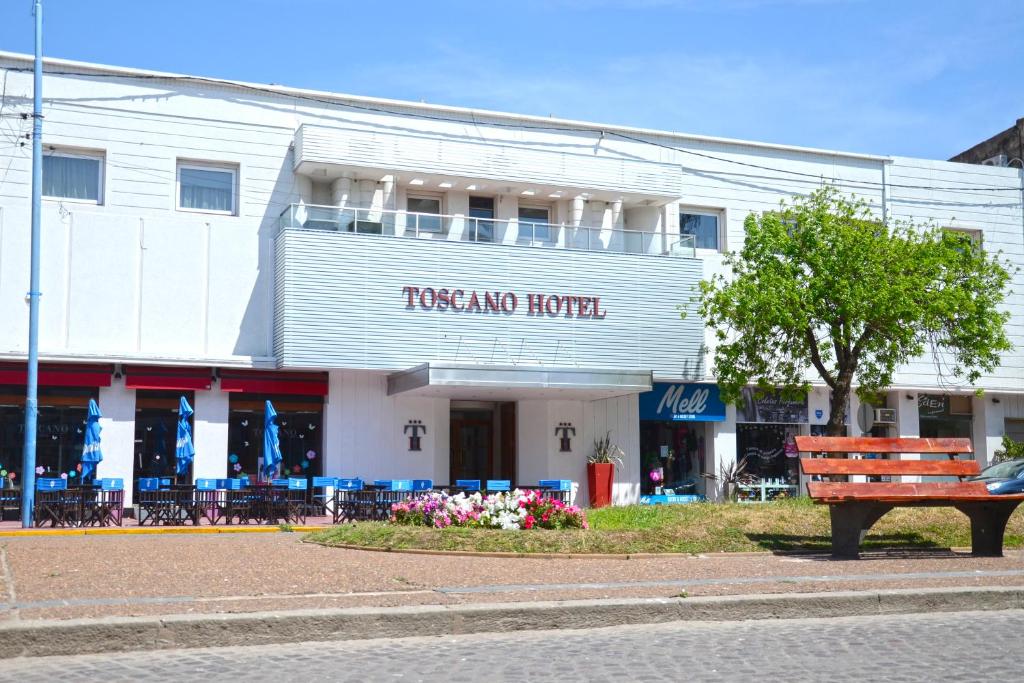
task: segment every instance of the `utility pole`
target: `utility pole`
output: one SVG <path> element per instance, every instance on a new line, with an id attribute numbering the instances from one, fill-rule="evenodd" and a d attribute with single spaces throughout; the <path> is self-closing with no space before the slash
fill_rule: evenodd
<path id="1" fill-rule="evenodd" d="M 27 297 L 29 305 L 29 332 L 24 431 L 24 443 L 22 477 L 22 526 L 28 528 L 32 526 L 34 509 L 38 400 L 38 342 L 40 283 L 40 239 L 42 168 L 42 147 L 41 143 L 42 125 L 42 0 L 34 0 L 33 9 L 35 32 L 34 87 L 32 149 L 31 261 L 30 270 L 30 287 Z"/>

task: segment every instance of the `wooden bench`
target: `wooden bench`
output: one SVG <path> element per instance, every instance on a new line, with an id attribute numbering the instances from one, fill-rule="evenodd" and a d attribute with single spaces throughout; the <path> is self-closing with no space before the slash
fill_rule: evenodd
<path id="1" fill-rule="evenodd" d="M 980 473 L 978 463 L 973 460 L 956 460 L 957 456 L 972 454 L 971 440 L 960 438 L 932 438 L 820 437 L 796 436 L 796 445 L 801 453 L 849 454 L 853 453 L 887 455 L 909 453 L 947 455 L 947 460 L 899 460 L 832 458 L 800 458 L 801 472 L 812 477 L 830 477 L 847 475 L 888 476 L 956 476 L 959 482 L 838 482 L 811 480 L 807 485 L 809 496 L 817 503 L 830 505 L 833 557 L 859 558 L 859 546 L 867 532 L 882 516 L 895 507 L 953 507 L 968 516 L 971 523 L 972 551 L 975 555 L 1002 556 L 1004 529 L 1012 512 L 1024 499 L 1024 495 L 991 495 L 982 481 L 963 481 Z"/>

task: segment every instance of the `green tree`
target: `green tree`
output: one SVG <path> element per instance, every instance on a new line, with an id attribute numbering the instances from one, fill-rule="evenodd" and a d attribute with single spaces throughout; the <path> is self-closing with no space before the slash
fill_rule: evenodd
<path id="1" fill-rule="evenodd" d="M 951 375 L 972 382 L 999 365 L 1000 355 L 1012 348 L 1004 329 L 1009 314 L 1001 309 L 1010 275 L 1000 256 L 988 254 L 965 234 L 929 226 L 877 221 L 864 201 L 846 197 L 833 187 L 825 187 L 772 211 L 749 215 L 744 222 L 746 235 L 743 248 L 724 257 L 731 273 L 701 282 L 700 309 L 707 324 L 716 330 L 715 370 L 724 400 L 739 402 L 741 389 L 754 382 L 763 390 L 779 387 L 790 398 L 807 394 L 811 367 L 833 392 L 827 430 L 830 435 L 845 434 L 844 413 L 853 386 L 864 401 L 890 386 L 898 367 L 931 351 L 948 363 Z"/>

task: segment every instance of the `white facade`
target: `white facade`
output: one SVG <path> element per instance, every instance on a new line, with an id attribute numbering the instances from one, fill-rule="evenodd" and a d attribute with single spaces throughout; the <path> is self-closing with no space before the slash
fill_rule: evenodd
<path id="1" fill-rule="evenodd" d="M 715 381 L 708 359 L 714 339 L 699 324 L 690 297 L 698 280 L 721 270 L 721 252 L 742 244 L 744 218 L 828 181 L 871 201 L 886 218 L 929 220 L 942 226 L 979 232 L 985 246 L 1020 264 L 1024 259 L 1021 171 L 1013 169 L 823 151 L 216 81 L 51 60 L 44 81 L 44 150 L 50 154 L 78 154 L 101 159 L 97 199 L 43 198 L 41 348 L 43 362 L 108 364 L 119 374 L 97 392 L 105 418 L 103 476 L 137 477 L 136 397 L 119 370 L 138 364 L 189 368 L 324 372 L 327 387 L 322 410 L 322 472 L 334 476 L 430 478 L 442 484 L 451 478 L 451 418 L 462 407 L 515 403 L 515 440 L 494 423 L 494 449 L 514 449 L 515 468 L 493 466 L 524 483 L 568 477 L 585 487 L 585 459 L 595 438 L 610 432 L 626 453 L 615 500 L 636 501 L 642 476 L 637 391 L 594 386 L 497 388 L 467 385 L 389 396 L 386 376 L 423 363 L 448 362 L 478 369 L 508 364 L 527 372 L 564 368 L 650 373 L 655 381 Z M 23 362 L 26 355 L 30 196 L 31 60 L 0 52 L 6 83 L 0 114 L 0 314 L 0 361 Z M 1024 275 L 1017 273 L 1008 303 L 1013 351 L 975 387 L 949 386 L 930 359 L 903 368 L 889 400 L 899 417 L 893 435 L 918 435 L 917 394 L 986 395 L 972 401 L 970 432 L 981 461 L 990 458 L 1010 420 L 1024 420 Z M 228 477 L 232 397 L 217 384 L 195 391 L 195 477 Z M 181 208 L 181 168 L 230 171 L 233 202 L 225 212 Z M 736 412 L 731 406 L 724 420 L 706 428 L 707 473 L 736 456 Z M 717 248 L 692 248 L 680 234 L 680 213 L 710 214 L 718 219 Z M 475 290 L 482 310 L 427 305 L 405 288 L 461 291 L 463 308 Z M 516 310 L 487 310 L 487 292 L 516 294 Z M 530 294 L 560 297 L 557 313 L 531 311 Z M 405 428 L 413 420 L 426 426 L 420 451 L 410 451 Z M 575 430 L 571 451 L 561 452 L 555 428 L 568 422 Z M 818 389 L 810 398 L 807 431 L 828 398 Z M 480 218 L 480 197 L 492 213 Z"/>

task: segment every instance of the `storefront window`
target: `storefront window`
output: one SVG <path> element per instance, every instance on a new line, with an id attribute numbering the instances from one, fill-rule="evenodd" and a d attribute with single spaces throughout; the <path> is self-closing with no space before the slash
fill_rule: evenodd
<path id="1" fill-rule="evenodd" d="M 737 409 L 737 461 L 745 464 L 743 475 L 746 483 L 738 488 L 738 497 L 740 501 L 760 502 L 799 495 L 799 455 L 794 438 L 808 426 L 809 419 L 807 399 L 791 400 L 776 392 L 765 392 L 749 387 L 743 390 L 743 402 Z"/>
<path id="2" fill-rule="evenodd" d="M 136 396 L 134 476 L 136 480 L 141 477 L 174 477 L 176 472 L 175 452 L 179 406 L 182 395 L 194 407 L 194 391 L 162 391 L 138 390 Z M 188 475 L 182 476 L 182 483 L 191 482 L 191 467 Z"/>
<path id="3" fill-rule="evenodd" d="M 246 476 L 252 481 L 259 481 L 263 458 L 263 437 L 265 401 L 270 400 L 278 414 L 279 440 L 283 461 L 279 471 L 279 476 L 318 476 L 322 475 L 321 436 L 323 401 L 321 396 L 273 395 L 246 394 L 230 396 L 228 474 L 233 477 Z"/>
<path id="4" fill-rule="evenodd" d="M 641 422 L 640 430 L 642 467 L 641 495 L 659 494 L 670 490 L 674 495 L 705 494 L 707 466 L 706 458 L 707 442 L 705 435 L 705 423 L 681 424 L 677 422 Z"/>
<path id="5" fill-rule="evenodd" d="M 62 388 L 40 387 L 39 392 L 39 408 L 37 422 L 36 476 L 51 477 L 63 476 L 75 484 L 79 475 L 89 398 L 97 398 L 97 390 L 89 388 Z M 4 486 L 18 486 L 23 477 L 22 466 L 24 439 L 24 412 L 25 388 L 20 386 L 2 386 L 0 390 L 0 471 L 6 471 Z"/>

